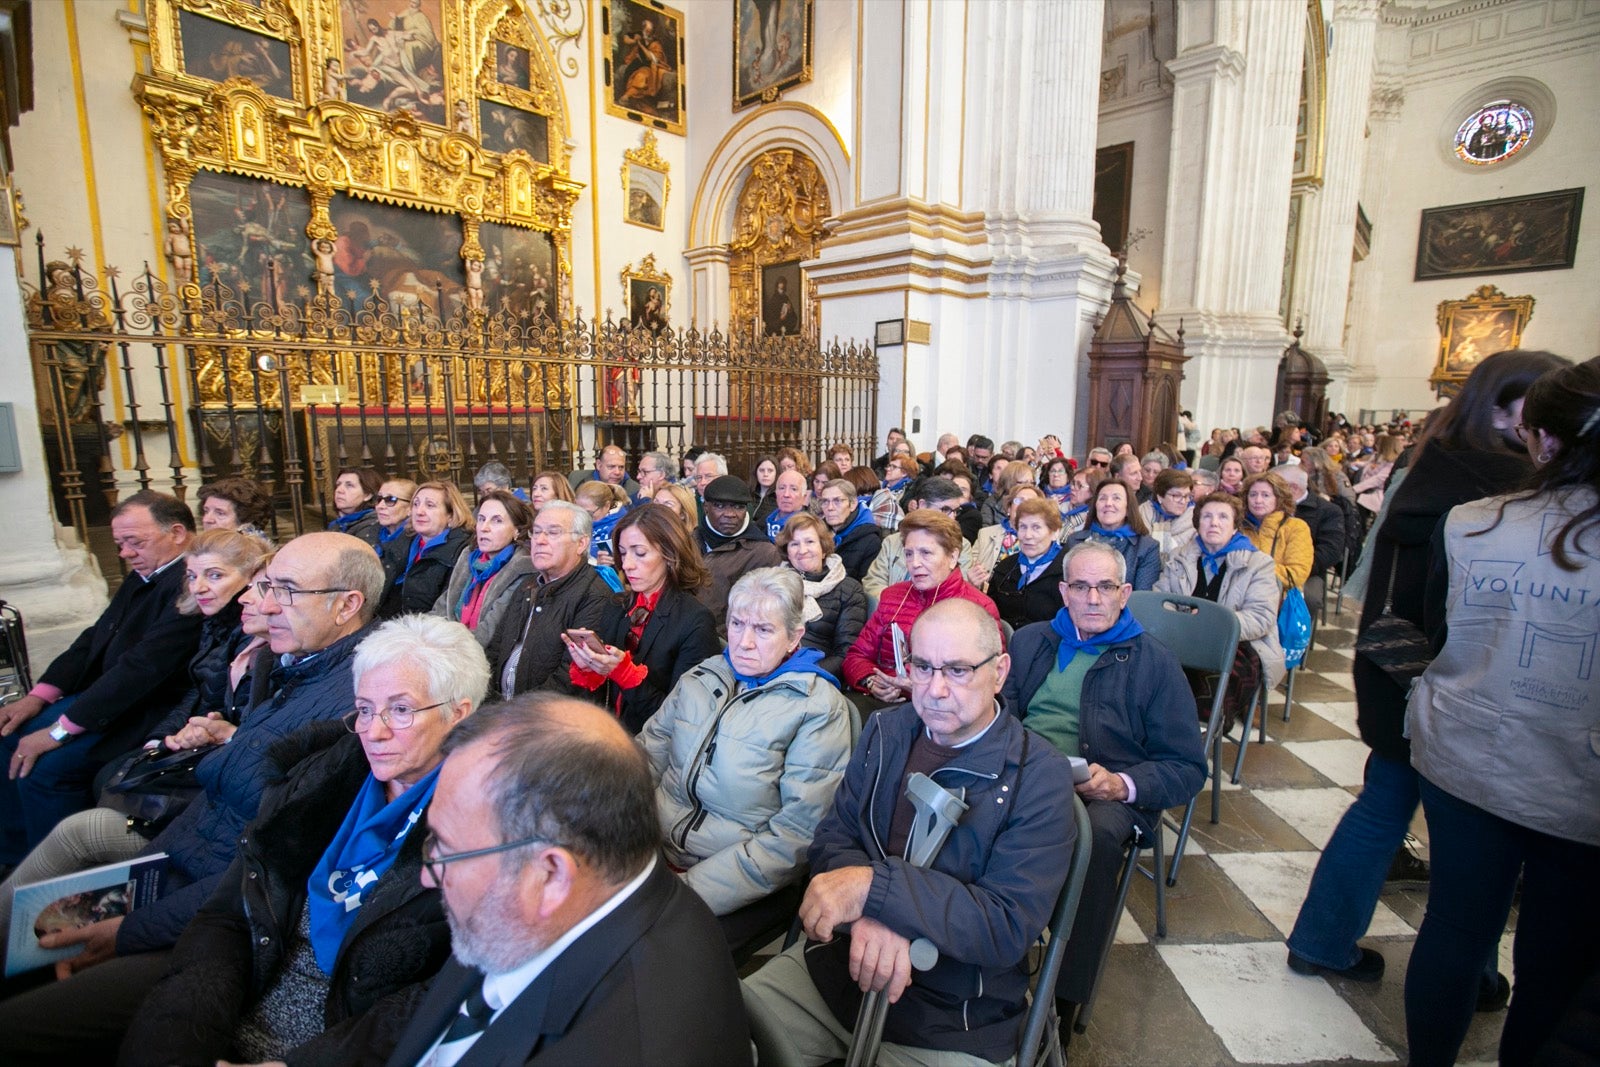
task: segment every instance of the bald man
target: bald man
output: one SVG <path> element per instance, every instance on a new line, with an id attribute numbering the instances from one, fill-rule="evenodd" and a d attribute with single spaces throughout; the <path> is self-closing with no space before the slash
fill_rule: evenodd
<path id="1" fill-rule="evenodd" d="M 631 499 L 637 499 L 640 493 L 640 484 L 627 474 L 628 459 L 625 450 L 615 445 L 607 445 L 600 451 L 595 468 L 575 471 L 568 476 L 569 484 L 574 490 L 585 481 L 595 480 L 622 487 Z"/>

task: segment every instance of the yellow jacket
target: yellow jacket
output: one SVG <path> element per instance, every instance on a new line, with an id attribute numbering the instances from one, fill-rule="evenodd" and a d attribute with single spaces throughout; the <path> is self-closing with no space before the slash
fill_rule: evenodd
<path id="1" fill-rule="evenodd" d="M 1257 549 L 1272 556 L 1276 564 L 1276 576 L 1281 588 L 1302 587 L 1310 575 L 1314 556 L 1314 546 L 1309 526 L 1302 520 L 1277 511 L 1266 516 L 1258 529 L 1247 517 L 1241 530 Z"/>

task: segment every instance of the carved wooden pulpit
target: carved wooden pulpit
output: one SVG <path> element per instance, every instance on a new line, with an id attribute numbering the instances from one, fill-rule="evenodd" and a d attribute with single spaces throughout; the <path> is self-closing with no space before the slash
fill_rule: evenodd
<path id="1" fill-rule="evenodd" d="M 1292 411 L 1299 417 L 1301 424 L 1320 434 L 1325 428 L 1328 402 L 1326 392 L 1330 377 L 1324 363 L 1317 357 L 1301 348 L 1300 339 L 1304 331 L 1298 321 L 1294 330 L 1294 340 L 1285 350 L 1278 366 L 1276 390 L 1273 410 L 1274 418 L 1286 411 Z"/>
<path id="2" fill-rule="evenodd" d="M 1119 261 L 1110 304 L 1089 345 L 1089 404 L 1088 445 L 1112 448 L 1129 441 L 1140 456 L 1162 442 L 1172 442 L 1176 434 L 1179 409 L 1179 389 L 1186 360 L 1181 322 L 1175 337 L 1134 304 L 1123 282 L 1127 262 L 1123 256 Z"/>

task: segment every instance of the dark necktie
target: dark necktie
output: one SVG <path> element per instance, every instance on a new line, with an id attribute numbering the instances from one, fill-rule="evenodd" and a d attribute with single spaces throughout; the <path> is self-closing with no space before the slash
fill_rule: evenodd
<path id="1" fill-rule="evenodd" d="M 441 1040 L 441 1047 L 459 1041 L 475 1037 L 483 1032 L 488 1026 L 493 1013 L 484 996 L 481 979 L 475 985 L 471 993 L 464 1002 L 459 1013 Z"/>

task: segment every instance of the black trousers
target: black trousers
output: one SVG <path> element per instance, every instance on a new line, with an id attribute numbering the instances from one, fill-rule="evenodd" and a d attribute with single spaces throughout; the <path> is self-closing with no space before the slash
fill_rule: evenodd
<path id="1" fill-rule="evenodd" d="M 1135 810 L 1129 805 L 1113 801 L 1089 800 L 1086 805 L 1092 832 L 1092 842 L 1089 866 L 1079 906 L 1057 983 L 1056 997 L 1079 1004 L 1087 1001 L 1092 990 L 1101 953 L 1114 933 L 1118 916 L 1115 909 L 1118 878 L 1122 867 L 1124 851 L 1137 823 Z"/>
<path id="2" fill-rule="evenodd" d="M 81 971 L 66 981 L 52 981 L 0 1003 L 0 1058 L 9 1065 L 113 1064 L 124 1034 L 152 986 L 165 975 L 171 953 L 170 949 L 114 958 Z"/>

